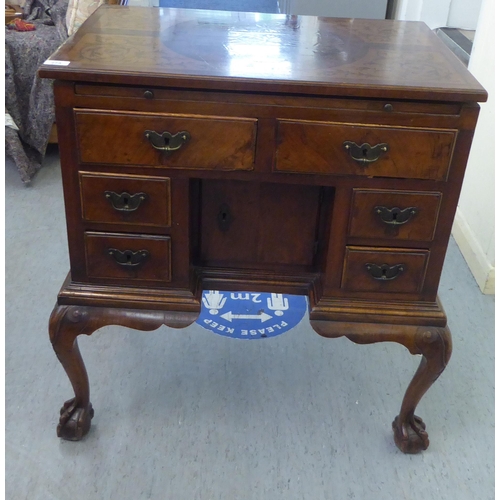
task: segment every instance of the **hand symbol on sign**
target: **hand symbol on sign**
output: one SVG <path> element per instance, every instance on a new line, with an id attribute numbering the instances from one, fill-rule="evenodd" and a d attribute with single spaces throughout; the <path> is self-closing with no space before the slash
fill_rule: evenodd
<path id="1" fill-rule="evenodd" d="M 275 311 L 275 315 L 279 316 L 283 316 L 283 311 L 288 310 L 289 306 L 288 298 L 283 298 L 283 294 L 271 294 L 271 298 L 268 298 L 267 301 L 268 308 Z"/>
<path id="2" fill-rule="evenodd" d="M 203 303 L 208 310 L 209 308 L 209 313 L 213 315 L 218 314 L 219 310 L 223 308 L 225 303 L 227 299 L 225 296 L 218 291 L 209 290 L 208 293 L 205 293 L 203 299 Z"/>

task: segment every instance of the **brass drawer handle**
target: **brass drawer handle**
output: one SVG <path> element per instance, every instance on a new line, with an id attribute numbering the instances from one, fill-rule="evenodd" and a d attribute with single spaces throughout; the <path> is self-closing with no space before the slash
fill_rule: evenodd
<path id="1" fill-rule="evenodd" d="M 142 202 L 148 198 L 147 194 L 142 192 L 138 193 L 132 195 L 127 192 L 122 192 L 121 194 L 111 191 L 105 191 L 105 196 L 110 202 L 113 208 L 118 211 L 128 212 L 132 212 L 138 209 Z"/>
<path id="2" fill-rule="evenodd" d="M 175 134 L 174 135 L 167 131 L 160 134 L 154 131 L 146 130 L 144 134 L 154 148 L 158 150 L 163 151 L 169 154 L 181 148 L 190 138 L 190 134 L 186 131 L 182 131 Z"/>
<path id="3" fill-rule="evenodd" d="M 381 155 L 389 150 L 388 144 L 382 143 L 372 146 L 368 143 L 364 143 L 360 145 L 350 141 L 345 141 L 343 144 L 344 148 L 349 152 L 351 158 L 356 161 L 360 163 L 365 164 L 374 162 L 379 159 Z"/>
<path id="4" fill-rule="evenodd" d="M 116 263 L 124 267 L 136 267 L 142 264 L 149 256 L 149 252 L 146 250 L 140 250 L 135 252 L 130 250 L 121 251 L 113 248 L 109 248 L 108 253 L 112 256 Z"/>
<path id="5" fill-rule="evenodd" d="M 380 216 L 380 219 L 385 223 L 391 225 L 401 225 L 407 223 L 419 211 L 417 207 L 408 207 L 404 209 L 401 209 L 397 207 L 394 207 L 390 209 L 384 206 L 375 206 L 374 209 L 375 213 Z"/>
<path id="6" fill-rule="evenodd" d="M 374 279 L 384 281 L 392 280 L 398 277 L 405 269 L 403 264 L 398 264 L 391 266 L 387 264 L 378 265 L 371 263 L 366 263 L 365 267 L 369 273 Z"/>

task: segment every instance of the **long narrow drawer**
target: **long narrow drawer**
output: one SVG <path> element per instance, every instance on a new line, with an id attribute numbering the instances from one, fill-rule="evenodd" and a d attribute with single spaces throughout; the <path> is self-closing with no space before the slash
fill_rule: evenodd
<path id="1" fill-rule="evenodd" d="M 438 192 L 425 192 L 354 189 L 351 212 L 351 217 L 348 235 L 352 237 L 375 239 L 425 241 L 431 241 L 434 236 L 442 195 Z"/>
<path id="2" fill-rule="evenodd" d="M 303 173 L 348 175 L 359 175 L 363 176 L 446 180 L 456 137 L 456 130 L 394 127 L 390 126 L 280 120 L 278 126 L 278 140 L 275 167 L 276 171 Z"/>
<path id="3" fill-rule="evenodd" d="M 382 292 L 415 293 L 420 292 L 424 281 L 429 252 L 425 250 L 409 250 L 387 249 L 360 247 L 347 247 L 342 280 L 342 290 L 358 292 Z"/>
<path id="4" fill-rule="evenodd" d="M 114 112 L 75 109 L 75 116 L 80 162 L 90 164 L 109 164 L 163 166 L 171 168 L 224 170 L 253 170 L 254 161 L 257 120 L 253 119 L 207 116 L 146 114 L 130 112 Z"/>
<path id="5" fill-rule="evenodd" d="M 133 236 L 124 234 L 85 232 L 85 243 L 87 274 L 89 278 L 103 278 L 123 280 L 137 280 L 153 282 L 171 282 L 171 242 L 170 237 L 156 236 Z"/>
<path id="6" fill-rule="evenodd" d="M 171 225 L 170 179 L 163 177 L 144 177 L 128 175 L 127 176 L 101 173 L 79 172 L 82 208 L 82 217 L 85 221 L 94 222 L 129 224 L 138 224 L 146 226 L 158 226 L 167 227 Z"/>

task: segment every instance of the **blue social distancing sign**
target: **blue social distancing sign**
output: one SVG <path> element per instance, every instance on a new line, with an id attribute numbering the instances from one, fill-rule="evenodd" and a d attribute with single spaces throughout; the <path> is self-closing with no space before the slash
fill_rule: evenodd
<path id="1" fill-rule="evenodd" d="M 197 323 L 206 329 L 223 336 L 242 339 L 259 339 L 277 336 L 293 328 L 301 321 L 305 314 L 308 306 L 307 297 L 298 295 L 291 295 L 268 293 L 236 292 L 205 290 L 202 297 L 202 307 Z"/>

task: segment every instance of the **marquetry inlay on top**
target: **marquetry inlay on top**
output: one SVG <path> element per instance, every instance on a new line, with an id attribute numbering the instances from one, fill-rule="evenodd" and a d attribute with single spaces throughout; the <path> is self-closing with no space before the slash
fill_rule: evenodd
<path id="1" fill-rule="evenodd" d="M 335 19 L 301 16 L 193 10 L 112 6 L 102 6 L 51 59 L 70 62 L 66 66 L 43 65 L 41 75 L 53 78 L 114 83 L 116 75 L 121 74 L 121 83 L 176 86 L 228 90 L 252 90 L 381 97 L 484 101 L 487 94 L 461 63 L 424 23 L 381 20 Z"/>

